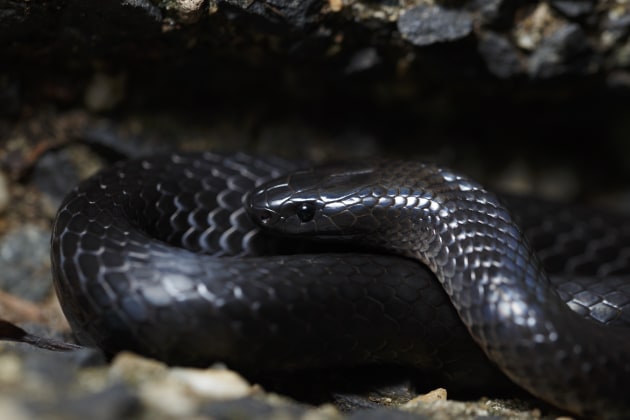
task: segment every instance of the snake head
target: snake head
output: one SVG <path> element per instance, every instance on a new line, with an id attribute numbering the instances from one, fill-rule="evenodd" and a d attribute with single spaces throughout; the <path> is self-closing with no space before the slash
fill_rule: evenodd
<path id="1" fill-rule="evenodd" d="M 370 169 L 358 169 L 327 166 L 314 169 L 295 172 L 285 177 L 271 181 L 259 187 L 247 197 L 247 210 L 251 218 L 264 229 L 286 234 L 295 234 L 313 236 L 346 236 L 360 233 L 357 217 L 370 214 L 366 206 L 358 206 L 367 193 L 361 191 L 368 185 L 371 173 Z"/>

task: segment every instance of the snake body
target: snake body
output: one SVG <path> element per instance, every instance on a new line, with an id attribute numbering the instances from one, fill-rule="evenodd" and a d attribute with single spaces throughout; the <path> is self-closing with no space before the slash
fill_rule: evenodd
<path id="1" fill-rule="evenodd" d="M 174 364 L 204 366 L 218 360 L 246 370 L 288 370 L 337 365 L 392 363 L 439 371 L 445 380 L 481 382 L 497 373 L 489 359 L 520 386 L 555 405 L 583 415 L 619 416 L 629 409 L 626 390 L 630 388 L 630 338 L 628 333 L 630 298 L 628 255 L 609 246 L 611 242 L 628 241 L 630 235 L 615 218 L 582 215 L 580 229 L 561 229 L 580 213 L 564 213 L 546 205 L 521 205 L 523 227 L 555 275 L 548 277 L 507 211 L 497 199 L 472 181 L 437 167 L 415 163 L 374 165 L 283 175 L 299 168 L 295 163 L 275 158 L 261 158 L 244 154 L 190 153 L 154 157 L 119 163 L 82 182 L 64 199 L 53 227 L 51 254 L 54 284 L 66 317 L 81 342 L 99 347 L 109 354 L 128 349 Z M 272 227 L 290 234 L 313 234 L 343 241 L 359 241 L 406 257 L 353 252 L 332 253 L 341 246 L 309 245 L 295 239 L 265 234 Z M 604 236 L 597 247 L 584 234 Z M 603 258 L 606 262 L 597 267 L 593 261 Z M 558 229 L 560 242 L 552 239 Z"/>

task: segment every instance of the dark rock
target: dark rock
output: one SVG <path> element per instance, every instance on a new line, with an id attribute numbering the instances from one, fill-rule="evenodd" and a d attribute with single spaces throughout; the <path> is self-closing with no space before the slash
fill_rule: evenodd
<path id="1" fill-rule="evenodd" d="M 479 22 L 483 25 L 494 27 L 508 27 L 512 19 L 513 10 L 515 6 L 515 2 L 510 2 L 503 0 L 473 0 L 470 6 L 470 10 L 478 15 Z"/>
<path id="2" fill-rule="evenodd" d="M 45 382 L 52 383 L 68 383 L 75 380 L 79 367 L 75 362 L 73 352 L 54 352 L 31 348 L 32 351 L 24 351 L 23 366 L 25 373 L 35 375 Z"/>
<path id="3" fill-rule="evenodd" d="M 537 79 L 545 79 L 557 76 L 569 74 L 582 74 L 587 72 L 592 63 L 591 48 L 588 43 L 588 39 L 579 25 L 575 24 L 568 24 L 563 26 L 551 35 L 543 40 L 538 47 L 529 58 L 528 65 L 528 72 L 531 77 Z"/>
<path id="4" fill-rule="evenodd" d="M 218 3 L 226 3 L 240 7 L 248 12 L 259 16 L 272 23 L 282 23 L 297 28 L 302 28 L 313 22 L 316 18 L 318 13 L 321 9 L 323 4 L 323 0 L 269 0 L 263 1 L 255 0 L 251 1 L 247 0 L 225 0 Z"/>
<path id="5" fill-rule="evenodd" d="M 34 419 L 52 412 L 56 413 L 54 418 L 78 419 L 104 420 L 111 419 L 122 419 L 131 418 L 137 415 L 142 408 L 140 400 L 130 388 L 121 384 L 116 384 L 99 391 L 91 393 L 86 393 L 77 397 L 64 396 L 51 403 L 37 402 L 26 405 L 34 415 Z"/>
<path id="6" fill-rule="evenodd" d="M 63 353 L 64 357 L 66 357 L 71 360 L 73 364 L 81 368 L 92 367 L 98 367 L 105 366 L 108 361 L 105 355 L 101 350 L 96 348 L 84 347 L 84 348 L 70 352 Z"/>
<path id="7" fill-rule="evenodd" d="M 570 18 L 576 18 L 587 14 L 592 12 L 594 8 L 594 0 L 550 0 L 550 4 L 556 9 L 562 13 L 566 16 Z"/>
<path id="8" fill-rule="evenodd" d="M 523 73 L 524 69 L 518 51 L 506 37 L 494 32 L 488 31 L 482 35 L 478 45 L 479 52 L 484 59 L 488 68 L 492 73 L 500 78 L 509 78 Z"/>
<path id="9" fill-rule="evenodd" d="M 37 161 L 32 174 L 33 183 L 45 194 L 52 200 L 54 206 L 58 207 L 65 196 L 79 181 L 79 175 L 66 150 L 60 150 L 51 152 L 44 155 Z"/>
<path id="10" fill-rule="evenodd" d="M 603 34 L 605 35 L 606 45 L 612 45 L 618 42 L 623 45 L 623 40 L 630 31 L 630 10 L 626 10 L 625 13 L 621 12 L 615 13 L 607 13 L 602 25 L 604 30 Z M 618 53 L 624 49 L 622 46 L 615 52 L 613 52 L 613 56 L 620 54 Z"/>
<path id="11" fill-rule="evenodd" d="M 154 4 L 149 0 L 122 0 L 121 2 L 122 6 L 130 6 L 137 9 L 142 11 L 147 16 L 154 19 L 157 23 L 162 20 L 162 14 L 160 8 Z"/>
<path id="12" fill-rule="evenodd" d="M 398 29 L 404 38 L 413 44 L 419 46 L 425 46 L 440 42 L 447 42 L 463 38 L 471 33 L 473 25 L 472 15 L 466 11 L 455 9 L 449 9 L 438 6 L 430 6 L 420 5 L 407 10 L 397 21 Z"/>
<path id="13" fill-rule="evenodd" d="M 0 278 L 0 289 L 6 292 L 14 294 L 22 298 L 33 301 L 40 301 L 49 295 L 51 287 L 50 276 L 49 250 L 50 244 L 50 232 L 33 225 L 26 225 L 17 230 L 13 231 L 0 238 L 0 267 L 2 267 L 2 274 Z"/>

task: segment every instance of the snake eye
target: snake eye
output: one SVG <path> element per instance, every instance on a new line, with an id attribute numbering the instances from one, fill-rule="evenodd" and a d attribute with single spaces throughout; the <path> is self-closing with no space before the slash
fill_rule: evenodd
<path id="1" fill-rule="evenodd" d="M 301 202 L 296 209 L 296 213 L 301 222 L 304 223 L 311 221 L 314 218 L 316 209 L 314 203 L 310 202 Z"/>

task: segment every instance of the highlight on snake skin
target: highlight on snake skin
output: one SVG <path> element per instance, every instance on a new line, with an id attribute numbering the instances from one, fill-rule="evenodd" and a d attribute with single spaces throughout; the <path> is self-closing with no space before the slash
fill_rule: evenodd
<path id="1" fill-rule="evenodd" d="M 627 278 L 630 268 L 622 252 L 604 268 L 589 271 L 598 252 L 575 254 L 577 247 L 554 253 L 555 227 L 566 225 L 566 218 L 579 219 L 581 229 L 562 232 L 572 243 L 589 243 L 584 233 L 603 232 L 610 237 L 629 240 L 616 217 L 594 217 L 590 211 L 564 211 L 554 205 L 513 197 L 498 197 L 470 179 L 440 166 L 415 162 L 366 162 L 302 170 L 296 163 L 278 158 L 206 152 L 163 155 L 119 163 L 82 182 L 64 200 L 53 226 L 51 255 L 55 288 L 64 312 L 80 344 L 101 348 L 108 356 L 127 349 L 174 365 L 207 366 L 217 361 L 244 372 L 264 370 L 290 372 L 334 366 L 394 364 L 435 374 L 436 384 L 465 388 L 508 379 L 532 394 L 570 413 L 591 417 L 620 418 L 630 411 L 630 340 Z"/>

